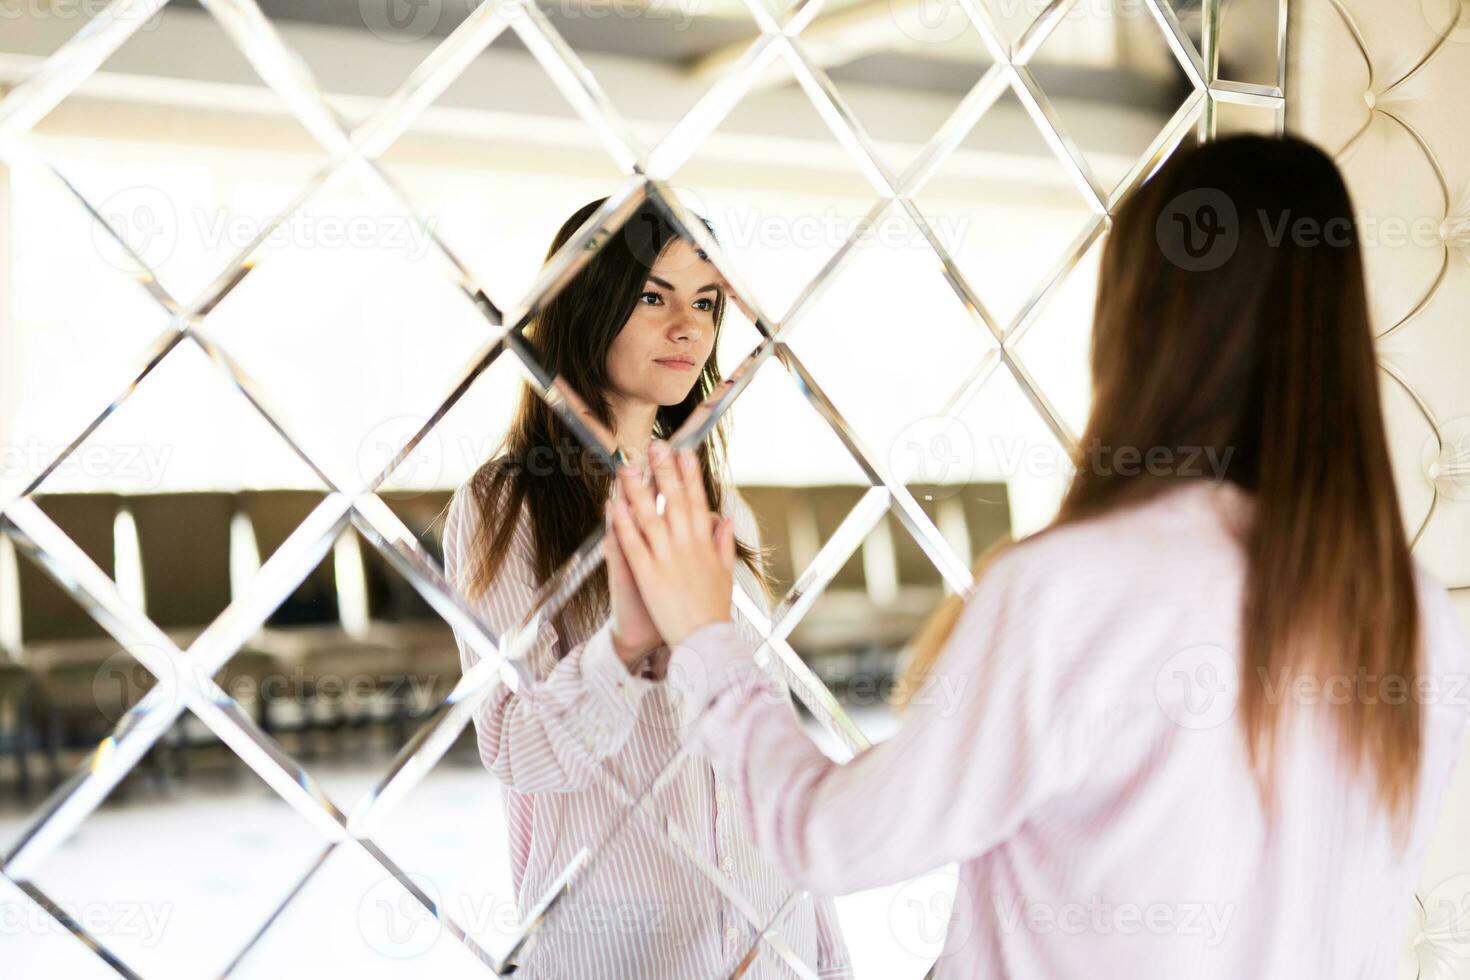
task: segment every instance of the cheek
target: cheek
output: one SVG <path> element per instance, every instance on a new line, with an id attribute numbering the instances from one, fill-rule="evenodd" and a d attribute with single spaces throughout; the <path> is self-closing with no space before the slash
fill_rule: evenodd
<path id="1" fill-rule="evenodd" d="M 647 329 L 646 324 L 639 323 L 636 312 L 614 339 L 607 353 L 607 373 L 615 386 L 621 386 L 633 381 L 642 375 L 649 357 L 646 339 Z"/>
<path id="2" fill-rule="evenodd" d="M 615 343 L 609 350 L 607 358 L 607 373 L 610 383 L 615 389 L 626 391 L 631 383 L 636 379 L 636 373 L 633 367 L 634 359 L 625 345 L 621 346 Z"/>

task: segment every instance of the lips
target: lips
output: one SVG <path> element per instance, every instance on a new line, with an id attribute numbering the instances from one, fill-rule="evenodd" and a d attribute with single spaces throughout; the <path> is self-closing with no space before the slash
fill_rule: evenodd
<path id="1" fill-rule="evenodd" d="M 680 355 L 671 357 L 656 359 L 655 362 L 665 366 L 681 369 L 690 369 L 694 367 L 693 359 Z"/>

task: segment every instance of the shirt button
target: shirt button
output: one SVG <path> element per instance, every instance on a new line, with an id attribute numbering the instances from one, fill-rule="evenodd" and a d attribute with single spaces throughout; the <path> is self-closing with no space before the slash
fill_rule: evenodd
<path id="1" fill-rule="evenodd" d="M 735 942 L 738 937 L 738 930 L 732 926 L 726 929 L 725 936 L 726 941 L 732 944 Z"/>
<path id="2" fill-rule="evenodd" d="M 720 865 L 722 869 L 728 872 L 732 870 L 732 858 L 728 855 L 721 858 Z"/>

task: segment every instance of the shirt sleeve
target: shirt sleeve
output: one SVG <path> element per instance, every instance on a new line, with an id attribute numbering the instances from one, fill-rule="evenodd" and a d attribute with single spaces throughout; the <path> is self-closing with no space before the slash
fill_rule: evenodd
<path id="1" fill-rule="evenodd" d="M 832 899 L 827 895 L 812 894 L 816 924 L 818 961 L 817 968 L 819 980 L 852 980 L 853 975 L 849 952 L 845 943 Z"/>
<path id="2" fill-rule="evenodd" d="M 592 784 L 599 761 L 617 752 L 625 744 L 637 721 L 642 699 L 654 682 L 630 673 L 613 648 L 610 619 L 558 661 L 554 653 L 559 634 L 551 623 L 544 623 L 526 657 L 539 681 L 516 693 L 498 679 L 472 714 L 480 756 L 489 771 L 509 787 L 527 793 L 576 791 Z M 532 606 L 536 592 L 532 568 L 529 524 L 520 522 L 498 575 L 483 595 L 466 601 L 498 637 L 517 626 Z M 444 560 L 446 578 L 464 594 L 465 555 L 479 517 L 468 483 L 453 494 L 445 521 Z M 456 631 L 455 635 L 463 671 L 468 672 L 480 659 Z"/>
<path id="3" fill-rule="evenodd" d="M 832 899 L 828 895 L 812 894 L 817 936 L 817 972 L 820 980 L 849 980 L 853 977 L 850 957 Z M 729 511 L 734 515 L 737 538 L 759 550 L 764 542 L 756 515 L 735 487 L 731 487 Z M 749 581 L 749 591 L 754 597 L 758 606 L 768 618 L 773 611 L 769 597 L 752 577 Z M 791 696 L 789 673 L 782 664 L 779 669 L 787 685 L 785 700 L 793 720 L 798 719 Z M 741 622 L 742 632 L 749 649 L 755 649 L 761 642 L 758 632 Z M 746 571 L 742 563 L 736 566 L 742 574 Z M 732 609 L 732 614 L 740 621 L 739 612 Z"/>
<path id="4" fill-rule="evenodd" d="M 674 651 L 685 740 L 726 775 L 762 853 L 789 879 L 819 894 L 841 894 L 903 880 L 938 866 L 979 856 L 1009 836 L 1041 800 L 1078 776 L 1084 753 L 1067 751 L 1075 736 L 1053 697 L 1057 688 L 1044 656 L 1049 617 L 1024 583 L 1022 555 L 1014 548 L 996 560 L 972 592 L 928 679 L 918 690 L 896 734 L 841 765 L 830 760 L 806 737 L 771 678 L 752 661 L 751 652 L 730 623 L 713 623 L 696 630 Z"/>

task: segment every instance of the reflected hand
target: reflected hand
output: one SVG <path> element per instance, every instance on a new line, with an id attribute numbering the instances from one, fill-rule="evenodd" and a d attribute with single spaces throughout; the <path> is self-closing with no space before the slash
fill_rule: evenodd
<path id="1" fill-rule="evenodd" d="M 620 494 L 611 502 L 612 521 L 617 543 L 653 621 L 667 646 L 676 646 L 695 630 L 712 622 L 729 622 L 735 549 L 732 518 L 715 518 L 710 511 L 698 462 L 692 452 L 671 453 L 665 443 L 655 442 L 650 451 L 656 488 L 665 498 L 664 514 L 657 513 L 652 488 L 641 484 L 631 468 L 619 468 Z"/>
<path id="2" fill-rule="evenodd" d="M 603 554 L 607 565 L 612 615 L 612 638 L 615 651 L 631 672 L 636 672 L 640 663 L 653 654 L 656 661 L 660 649 L 661 637 L 643 601 L 630 569 L 609 522 L 603 537 Z"/>

